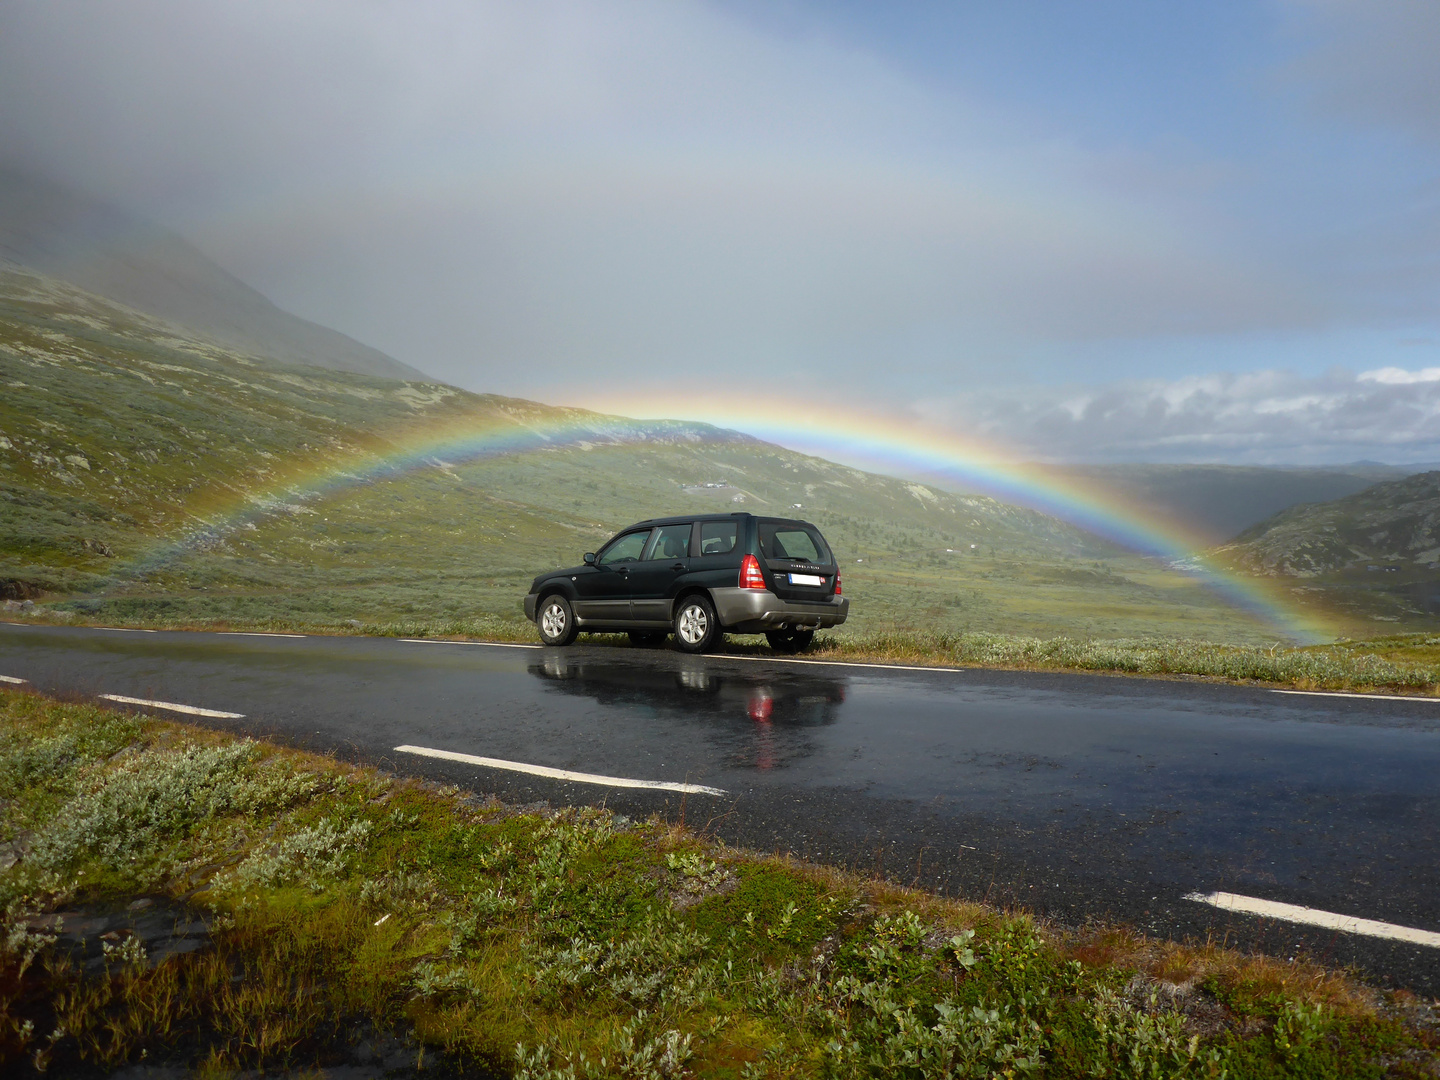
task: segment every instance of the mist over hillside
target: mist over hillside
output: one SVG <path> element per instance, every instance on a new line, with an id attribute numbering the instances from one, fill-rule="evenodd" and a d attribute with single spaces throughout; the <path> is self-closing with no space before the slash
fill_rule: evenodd
<path id="1" fill-rule="evenodd" d="M 33 268 L 150 315 L 179 325 L 196 337 L 240 351 L 283 361 L 398 379 L 426 378 L 418 370 L 336 331 L 292 315 L 228 273 L 177 234 L 48 181 L 0 167 L 0 261 Z"/>

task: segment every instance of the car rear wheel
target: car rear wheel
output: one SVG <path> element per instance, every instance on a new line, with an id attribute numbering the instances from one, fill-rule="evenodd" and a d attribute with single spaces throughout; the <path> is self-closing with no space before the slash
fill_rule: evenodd
<path id="1" fill-rule="evenodd" d="M 815 633 L 813 629 L 803 629 L 792 628 L 784 630 L 769 631 L 765 635 L 770 645 L 775 651 L 788 654 L 798 653 L 808 648 L 812 641 Z"/>
<path id="2" fill-rule="evenodd" d="M 562 595 L 552 594 L 541 601 L 537 622 L 540 636 L 544 644 L 554 646 L 566 646 L 572 643 L 578 634 L 578 630 L 571 605 Z"/>
<path id="3" fill-rule="evenodd" d="M 648 648 L 657 646 L 662 643 L 667 635 L 664 631 L 629 631 L 628 635 L 632 644 L 637 647 Z"/>
<path id="4" fill-rule="evenodd" d="M 677 607 L 674 620 L 674 634 L 677 646 L 683 651 L 690 653 L 702 653 L 713 647 L 721 637 L 721 630 L 713 606 L 706 596 L 696 594 L 684 598 Z"/>

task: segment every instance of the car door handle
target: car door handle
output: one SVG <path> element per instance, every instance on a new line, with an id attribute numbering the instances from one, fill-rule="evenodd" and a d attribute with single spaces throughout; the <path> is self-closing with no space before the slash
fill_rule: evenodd
<path id="1" fill-rule="evenodd" d="M 685 564 L 682 562 L 677 562 L 672 565 L 672 570 L 680 571 L 685 569 Z"/>

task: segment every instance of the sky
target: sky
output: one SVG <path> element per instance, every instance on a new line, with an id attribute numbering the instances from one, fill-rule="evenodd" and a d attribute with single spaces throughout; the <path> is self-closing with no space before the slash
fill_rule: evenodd
<path id="1" fill-rule="evenodd" d="M 1440 461 L 1440 41 L 1440 5 L 1431 0 L 1036 0 L 864 3 L 847 0 L 658 0 L 654 2 L 297 0 L 8 0 L 0 6 L 0 160 L 45 174 L 168 225 L 287 310 L 336 328 L 457 386 L 626 413 L 704 419 L 712 402 L 792 401 L 810 410 L 859 409 L 984 440 L 1017 460 L 1284 463 Z"/>

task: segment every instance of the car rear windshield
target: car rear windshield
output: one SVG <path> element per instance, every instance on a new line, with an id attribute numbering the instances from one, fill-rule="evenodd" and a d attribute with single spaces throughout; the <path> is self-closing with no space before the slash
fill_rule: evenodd
<path id="1" fill-rule="evenodd" d="M 761 520 L 758 525 L 759 541 L 762 553 L 769 559 L 785 559 L 823 564 L 828 564 L 832 561 L 830 552 L 820 532 L 811 525 Z"/>

